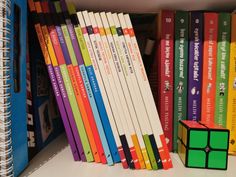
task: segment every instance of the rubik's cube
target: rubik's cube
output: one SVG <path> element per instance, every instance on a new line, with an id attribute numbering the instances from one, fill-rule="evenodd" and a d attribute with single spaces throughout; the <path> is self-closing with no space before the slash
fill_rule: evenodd
<path id="1" fill-rule="evenodd" d="M 186 120 L 182 120 L 179 122 L 178 135 L 178 153 L 182 161 L 186 167 L 200 168 L 215 169 L 227 170 L 228 154 L 229 130 L 216 126 L 212 124 L 205 124 L 201 122 L 192 121 Z"/>

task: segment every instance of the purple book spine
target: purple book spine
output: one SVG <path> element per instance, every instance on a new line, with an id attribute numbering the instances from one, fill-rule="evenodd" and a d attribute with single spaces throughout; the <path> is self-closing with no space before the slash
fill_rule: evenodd
<path id="1" fill-rule="evenodd" d="M 203 39 L 203 14 L 200 12 L 191 12 L 190 23 L 190 34 L 189 55 L 189 69 L 188 90 L 188 115 L 187 119 L 192 120 L 200 120 L 201 114 L 201 97 L 202 75 L 202 62 L 203 56 L 202 51 L 203 51 L 202 47 Z"/>
<path id="2" fill-rule="evenodd" d="M 70 19 L 66 19 L 67 28 L 68 28 L 71 39 L 75 53 L 78 63 L 79 67 L 80 65 L 84 65 L 84 63 L 79 47 L 78 43 L 74 29 L 73 24 L 72 24 Z"/>
<path id="3" fill-rule="evenodd" d="M 82 145 L 81 140 L 79 136 L 75 121 L 73 116 L 72 111 L 67 94 L 65 88 L 64 81 L 63 83 L 62 77 L 59 66 L 54 66 L 54 69 L 58 83 L 62 96 L 63 101 L 68 115 L 68 117 L 71 127 L 75 140 L 76 144 L 80 154 L 80 157 L 82 161 L 86 161 L 86 159 Z"/>
<path id="4" fill-rule="evenodd" d="M 75 161 L 81 160 L 80 159 L 80 158 L 78 150 L 76 147 L 74 136 L 73 136 L 69 122 L 67 118 L 67 115 L 69 119 L 69 115 L 70 114 L 66 114 L 65 108 L 63 104 L 61 92 L 60 92 L 56 77 L 55 78 L 55 74 L 53 68 L 51 64 L 50 63 L 47 67 L 49 75 L 53 89 L 59 109 L 62 119 L 65 129 L 68 141 L 70 145 L 73 156 Z"/>

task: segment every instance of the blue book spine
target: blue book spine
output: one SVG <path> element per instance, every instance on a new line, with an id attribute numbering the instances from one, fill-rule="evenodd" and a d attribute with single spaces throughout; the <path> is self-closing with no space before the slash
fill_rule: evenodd
<path id="1" fill-rule="evenodd" d="M 90 82 L 94 95 L 96 102 L 97 107 L 99 111 L 102 123 L 106 136 L 112 156 L 114 162 L 119 162 L 120 160 L 119 153 L 118 155 L 117 147 L 113 134 L 108 117 L 103 100 L 96 77 L 94 70 L 92 65 L 86 67 L 87 72 Z"/>

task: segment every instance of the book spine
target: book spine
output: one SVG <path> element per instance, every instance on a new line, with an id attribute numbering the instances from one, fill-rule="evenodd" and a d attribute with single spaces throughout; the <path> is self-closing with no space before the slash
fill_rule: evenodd
<path id="1" fill-rule="evenodd" d="M 160 31 L 159 35 L 160 39 L 159 48 L 160 59 L 158 64 L 159 64 L 160 73 L 159 80 L 159 84 L 158 88 L 159 92 L 159 99 L 160 97 L 159 105 L 160 119 L 163 127 L 164 135 L 166 136 L 167 144 L 168 147 L 170 151 L 172 151 L 173 139 L 172 133 L 173 127 L 172 122 L 173 124 L 173 77 L 174 43 L 174 13 L 171 11 L 162 11 L 160 17 Z"/>
<path id="2" fill-rule="evenodd" d="M 100 162 L 100 159 L 98 154 L 96 145 L 92 130 L 90 125 L 88 116 L 86 110 L 91 106 L 85 103 L 87 103 L 87 94 L 82 80 L 82 76 L 81 76 L 79 67 L 77 62 L 75 53 L 73 49 L 72 43 L 68 29 L 70 29 L 74 27 L 69 28 L 67 24 L 66 26 L 64 19 L 63 21 L 63 15 L 60 8 L 60 3 L 58 2 L 57 4 L 55 3 L 56 8 L 58 13 L 58 15 L 61 20 L 59 21 L 60 25 L 61 26 L 56 26 L 57 33 L 62 47 L 62 50 L 68 65 L 67 65 L 69 72 L 72 84 L 76 98 L 81 114 L 81 115 L 87 135 L 90 145 L 95 162 Z"/>
<path id="3" fill-rule="evenodd" d="M 236 121 L 235 123 L 236 117 L 236 32 L 235 34 L 236 28 L 236 14 L 232 14 L 231 25 L 231 35 L 230 52 L 229 71 L 228 90 L 227 117 L 227 123 L 226 127 L 230 130 L 229 152 L 229 153 L 234 154 L 236 154 Z"/>
<path id="4" fill-rule="evenodd" d="M 76 81 L 74 73 L 73 66 L 71 65 L 68 66 L 64 61 L 58 61 L 60 60 L 64 60 L 64 58 L 60 44 L 58 38 L 56 31 L 55 32 L 54 30 L 49 33 L 51 38 L 52 42 L 59 65 L 65 85 L 66 89 L 68 93 L 69 100 L 71 104 L 72 110 L 74 114 L 75 120 L 79 134 L 81 138 L 83 147 L 87 161 L 93 161 L 93 155 L 92 155 L 90 146 L 88 138 L 83 121 L 80 110 L 79 109 L 79 102 L 77 102 L 78 96 L 78 91 L 76 86 Z"/>
<path id="5" fill-rule="evenodd" d="M 49 34 L 48 38 L 47 39 L 50 43 L 50 51 L 51 55 L 54 55 L 54 59 L 58 61 L 61 73 L 65 86 L 68 96 L 74 117 L 75 122 L 80 136 L 82 145 L 84 150 L 85 158 L 86 156 L 87 161 L 93 161 L 93 157 L 91 151 L 87 137 L 83 124 L 82 120 L 81 115 L 78 108 L 73 89 L 69 76 L 67 66 L 66 66 L 64 57 L 58 38 L 56 30 L 54 26 L 48 26 L 45 24 L 49 22 L 47 21 L 43 25 L 42 29 Z M 41 14 L 42 20 L 43 21 L 48 19 L 43 16 L 40 2 L 35 2 L 35 6 L 37 3 L 36 9 L 39 14 Z"/>
<path id="6" fill-rule="evenodd" d="M 110 152 L 114 155 L 110 156 L 109 162 L 108 164 L 112 165 L 114 160 L 114 162 L 119 161 L 119 160 L 120 159 L 116 158 L 112 160 L 111 157 L 115 156 L 119 156 L 117 152 L 117 148 L 116 143 L 120 142 L 119 141 L 119 136 L 117 131 L 112 132 L 111 126 L 115 127 L 114 126 L 110 124 L 109 118 L 111 119 L 113 115 L 112 114 L 111 110 L 109 109 L 105 109 L 110 107 L 105 107 L 105 105 L 108 106 L 107 101 L 109 100 L 102 100 L 107 98 L 105 96 L 103 99 L 102 95 L 103 95 L 105 91 L 100 74 L 98 68 L 98 66 L 93 48 L 94 48 L 94 44 L 90 41 L 91 35 L 93 34 L 93 30 L 91 25 L 89 26 L 85 26 L 85 23 L 83 17 L 82 12 L 77 12 L 77 16 L 82 29 L 84 38 L 86 42 L 86 45 L 88 49 L 90 57 L 90 60 L 84 60 L 86 67 L 95 98 L 100 115 L 101 120 L 107 140 L 110 150 Z M 103 102 L 106 101 L 106 104 Z"/>
<path id="7" fill-rule="evenodd" d="M 128 122 L 129 118 L 128 119 L 129 113 L 127 107 L 124 110 L 123 107 L 125 104 L 125 98 L 121 97 L 123 94 L 121 86 L 119 85 L 119 81 L 115 68 L 113 61 L 112 56 L 106 36 L 104 27 L 103 27 L 99 13 L 93 14 L 89 13 L 90 16 L 96 20 L 97 26 L 100 36 L 103 48 L 104 48 L 105 58 L 104 56 L 103 61 L 104 67 L 106 68 L 109 84 L 110 82 L 111 91 L 113 95 L 114 99 L 114 101 L 116 104 L 118 115 L 118 117 L 114 117 L 119 132 L 119 129 L 123 129 L 123 133 L 126 137 L 130 153 L 129 152 L 129 156 L 131 156 L 134 163 L 134 167 L 137 169 L 141 168 L 139 160 L 136 151 L 135 147 L 132 140 L 131 131 L 133 132 L 134 132 L 134 128 L 133 131 L 132 130 L 132 121 Z M 124 101 L 123 101 L 124 105 L 121 104 L 122 99 L 123 98 Z M 118 127 L 118 123 L 122 126 L 123 127 Z"/>
<path id="8" fill-rule="evenodd" d="M 217 46 L 218 24 L 218 14 L 216 13 L 204 13 L 204 34 L 203 55 L 203 64 L 202 85 L 202 96 L 201 101 L 202 99 L 201 106 L 202 104 L 201 111 L 201 121 L 208 122 L 206 123 L 213 122 L 214 122 L 215 104 L 216 82 L 216 67 L 217 59 L 216 61 L 217 55 Z"/>
<path id="9" fill-rule="evenodd" d="M 215 115 L 214 120 L 215 124 L 220 125 L 224 127 L 226 127 L 227 106 L 228 90 L 228 83 L 229 63 L 230 43 L 230 14 L 226 13 L 221 13 L 219 14 L 218 33 L 218 39 L 217 60 L 217 65 L 216 92 L 216 96 L 215 105 Z"/>
<path id="10" fill-rule="evenodd" d="M 136 85 L 138 88 L 140 92 L 142 99 L 144 108 L 147 114 L 147 120 L 150 122 L 151 122 L 152 112 L 152 108 L 150 104 L 149 96 L 148 87 L 146 87 L 146 81 L 148 80 L 147 77 L 144 66 L 142 61 L 139 61 L 139 59 L 142 60 L 142 58 L 138 58 L 136 54 L 136 52 L 134 48 L 130 37 L 128 28 L 125 21 L 123 13 L 119 13 L 121 14 L 118 14 L 119 20 L 123 31 L 123 35 L 125 39 L 126 44 L 130 55 L 130 64 L 133 68 L 133 73 L 131 73 L 131 76 L 133 76 L 133 79 L 136 80 L 137 84 Z M 159 152 L 157 146 L 153 131 L 151 127 L 151 125 L 149 122 L 149 125 L 148 125 L 152 131 L 152 132 L 149 136 L 152 147 L 154 154 L 155 158 L 157 162 L 158 169 L 159 169 L 163 168 L 162 161 L 161 161 Z"/>
<path id="11" fill-rule="evenodd" d="M 92 91 L 92 90 L 87 73 L 84 65 L 81 65 L 80 68 L 83 79 L 84 84 L 88 95 L 87 94 L 90 103 L 91 109 L 91 113 L 94 117 L 94 120 L 90 120 L 91 122 L 91 126 L 94 132 L 94 136 L 98 150 L 99 155 L 102 163 L 105 164 L 106 162 L 106 156 L 105 156 L 101 138 L 103 138 L 102 137 L 99 132 L 97 125 L 98 124 L 96 120 L 100 118 L 97 111 L 97 108 Z M 79 43 L 80 49 L 82 53 L 83 58 L 89 58 L 89 56 L 83 36 L 81 29 L 79 26 L 75 26 L 75 32 Z M 102 140 L 105 141 L 107 140 Z"/>
<path id="12" fill-rule="evenodd" d="M 149 137 L 152 133 L 152 131 L 149 124 L 145 119 L 147 116 L 140 92 L 135 75 L 134 74 L 134 70 L 132 65 L 128 47 L 127 47 L 125 39 L 118 17 L 116 13 L 111 14 L 107 12 L 108 19 L 109 21 L 113 20 L 114 24 L 114 27 L 116 31 L 115 37 L 116 36 L 119 47 L 120 53 L 121 53 L 120 60 L 124 75 L 129 88 L 129 91 L 131 95 L 135 110 L 137 115 L 138 121 L 142 126 L 141 126 L 143 134 L 143 138 L 148 152 L 151 164 L 153 169 L 158 169 L 157 162 L 154 154 L 152 145 Z"/>
<path id="13" fill-rule="evenodd" d="M 133 126 L 132 128 L 133 123 L 131 118 L 136 117 L 132 102 L 125 79 L 124 75 L 123 74 L 119 60 L 119 58 L 114 41 L 112 37 L 111 31 L 107 20 L 105 12 L 102 12 L 100 15 L 101 15 L 101 19 L 103 24 L 106 35 L 106 36 L 111 53 L 111 56 L 109 60 L 109 63 L 113 72 L 113 74 L 117 88 L 119 93 L 120 99 L 122 103 L 122 107 L 124 111 L 125 117 L 124 117 L 129 125 L 130 134 L 133 142 L 135 146 L 141 167 L 141 168 L 145 168 L 145 164 L 143 159 L 142 161 L 142 151 L 137 149 L 136 147 L 139 147 L 139 141 L 138 140 L 134 135 L 136 133 L 134 129 L 135 126 L 139 133 L 137 133 L 138 137 L 143 141 L 140 144 L 142 143 L 142 147 L 145 147 L 140 130 L 137 128 L 140 126 L 134 123 L 134 128 Z M 97 15 L 98 16 L 99 14 L 95 14 L 95 16 Z"/>
<path id="14" fill-rule="evenodd" d="M 175 62 L 174 69 L 174 120 L 174 124 L 173 130 L 174 128 L 173 141 L 173 149 L 176 153 L 178 147 L 177 143 L 178 137 L 178 124 L 179 120 L 182 120 L 187 119 L 187 94 L 188 72 L 188 30 L 189 32 L 188 23 L 188 12 L 178 11 L 177 10 L 175 17 L 175 55 L 174 64 Z"/>
<path id="15" fill-rule="evenodd" d="M 106 161 L 108 161 L 108 165 L 110 162 L 111 164 L 114 162 L 111 162 L 111 154 L 109 147 L 108 140 L 106 137 L 106 133 L 103 128 L 102 122 L 99 114 L 98 107 L 97 107 L 95 99 L 96 99 L 96 94 L 100 94 L 97 92 L 101 92 L 97 89 L 98 87 L 96 79 L 95 81 L 96 78 L 93 66 L 89 57 L 94 55 L 93 52 L 91 44 L 89 40 L 89 37 L 85 28 L 85 27 L 81 29 L 79 25 L 78 26 L 76 32 L 77 38 L 81 47 L 82 43 L 83 40 L 84 46 L 85 44 L 84 50 L 82 50 L 84 58 L 83 58 L 85 63 L 86 69 L 87 75 L 88 73 L 88 78 L 90 82 L 91 86 L 91 90 L 93 91 L 94 97 L 91 97 L 90 95 L 90 102 L 92 106 L 93 110 L 93 115 L 94 113 L 96 123 L 98 128 L 99 134 L 101 138 L 102 143 L 106 157 Z M 117 136 L 115 135 L 114 135 L 115 137 Z M 84 35 L 84 39 L 83 37 Z"/>
<path id="16" fill-rule="evenodd" d="M 188 112 L 187 119 L 192 120 L 200 120 L 201 114 L 201 98 L 202 76 L 202 52 L 203 30 L 203 16 L 201 12 L 191 12 L 190 19 L 190 24 L 189 55 L 189 65 L 188 70 L 189 68 L 188 77 Z"/>
<path id="17" fill-rule="evenodd" d="M 145 162 L 145 164 L 147 169 L 152 169 L 148 154 L 147 149 L 144 142 L 144 137 L 141 131 L 141 128 L 138 121 L 137 115 L 135 111 L 133 103 L 132 102 L 132 96 L 130 92 L 129 91 L 129 85 L 127 81 L 126 83 L 127 73 L 122 68 L 124 59 L 124 55 L 122 51 L 122 49 L 117 32 L 117 30 L 113 20 L 111 12 L 106 14 L 104 12 L 103 17 L 103 19 L 106 19 L 106 15 L 109 25 L 106 26 L 109 27 L 112 34 L 113 46 L 113 51 L 116 51 L 115 49 L 117 49 L 117 54 L 116 56 L 118 57 L 114 57 L 114 61 L 123 87 L 124 87 L 124 90 L 123 90 L 126 95 L 128 103 L 128 105 L 133 105 L 133 106 L 129 106 L 129 108 L 133 116 L 131 117 L 135 128 L 139 137 L 139 140 L 142 152 Z M 136 115 L 134 116 L 133 112 L 135 112 Z"/>
<path id="18" fill-rule="evenodd" d="M 59 109 L 65 129 L 67 135 L 68 141 L 70 145 L 74 160 L 80 160 L 80 158 L 78 150 L 76 147 L 75 140 L 74 141 L 73 131 L 67 118 L 67 115 L 69 118 L 69 114 L 66 114 L 65 109 L 65 102 L 63 106 L 63 101 L 61 93 L 62 91 L 58 85 L 57 76 L 56 78 L 55 73 L 51 63 L 51 61 L 47 48 L 47 44 L 46 46 L 44 35 L 42 31 L 41 26 L 37 21 L 35 17 L 34 22 L 36 24 L 34 24 L 37 35 L 42 52 L 44 57 L 45 63 L 47 66 L 48 71 L 51 82 L 55 95 L 56 99 Z M 36 15 L 34 11 L 35 11 L 35 7 L 33 1 L 29 0 L 28 1 L 29 5 L 31 13 L 33 13 L 30 15 Z M 80 145 L 81 147 L 81 142 Z"/>
<path id="19" fill-rule="evenodd" d="M 67 20 L 69 25 L 69 30 L 70 34 L 74 33 L 74 35 L 71 35 L 73 46 L 77 59 L 80 69 L 83 80 L 83 82 L 85 86 L 87 94 L 87 100 L 89 103 L 87 104 L 91 105 L 86 109 L 88 114 L 91 127 L 93 131 L 95 141 L 100 159 L 103 164 L 107 163 L 105 154 L 104 153 L 104 149 L 102 144 L 101 137 L 100 137 L 97 125 L 96 118 L 100 119 L 99 115 L 98 114 L 97 107 L 95 103 L 94 96 L 92 90 L 86 70 L 85 66 L 84 61 L 83 59 L 88 60 L 90 60 L 89 54 L 86 45 L 85 41 L 83 37 L 83 34 L 78 21 L 75 7 L 73 3 L 68 3 L 66 4 L 64 0 L 59 1 L 61 2 L 62 10 L 63 8 L 65 12 L 66 11 L 68 10 L 71 20 Z M 104 141 L 107 143 L 106 138 Z"/>
<path id="20" fill-rule="evenodd" d="M 136 74 L 139 75 L 139 87 L 142 88 L 143 99 L 145 100 L 145 105 L 148 112 L 150 116 L 149 117 L 150 124 L 153 131 L 154 137 L 150 137 L 151 139 L 155 138 L 156 144 L 155 146 L 157 146 L 156 149 L 158 149 L 159 155 L 160 157 L 156 157 L 156 159 L 160 159 L 161 158 L 161 162 L 157 162 L 160 163 L 162 162 L 162 167 L 165 169 L 171 168 L 172 164 L 168 150 L 167 144 L 166 144 L 164 135 L 159 118 L 159 116 L 152 93 L 148 79 L 145 71 L 144 64 L 142 58 L 137 41 L 132 25 L 130 18 L 128 14 L 125 14 L 124 17 L 126 19 L 124 19 L 127 25 L 128 30 L 131 41 L 131 45 L 134 51 L 137 60 L 133 60 L 133 62 Z M 155 119 L 158 118 L 158 120 Z"/>
<path id="21" fill-rule="evenodd" d="M 113 133 L 115 132 L 120 133 L 120 139 L 122 144 L 122 138 L 123 136 L 125 142 L 127 142 L 126 138 L 123 132 L 125 132 L 120 124 L 120 120 L 119 122 L 115 122 L 115 118 L 119 118 L 118 111 L 117 113 L 117 108 L 113 95 L 111 91 L 111 86 L 109 82 L 110 71 L 108 67 L 103 65 L 105 64 L 104 59 L 107 62 L 106 56 L 104 50 L 102 43 L 96 23 L 94 17 L 93 18 L 92 13 L 93 12 L 89 13 L 87 11 L 83 11 L 82 13 L 84 18 L 85 23 L 88 29 L 89 32 L 90 30 L 89 37 L 94 51 L 95 57 L 95 59 L 97 63 L 98 72 L 96 74 L 97 78 L 101 77 L 98 80 L 99 85 L 101 89 L 101 93 L 108 117 L 108 121 L 110 122 L 110 127 Z M 123 148 L 125 153 L 129 151 L 128 148 L 124 148 L 124 145 Z M 130 160 L 127 160 L 128 165 L 131 161 L 133 163 L 130 158 Z M 119 132 L 117 127 L 121 128 L 120 129 L 120 132 Z M 116 143 L 119 143 L 119 140 L 117 140 Z"/>

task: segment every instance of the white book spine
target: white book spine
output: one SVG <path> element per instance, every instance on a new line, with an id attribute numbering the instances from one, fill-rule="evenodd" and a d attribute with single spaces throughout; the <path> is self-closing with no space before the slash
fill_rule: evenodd
<path id="1" fill-rule="evenodd" d="M 118 37 L 117 33 L 116 35 L 107 34 L 107 38 L 109 42 L 110 47 L 113 55 L 113 59 L 120 82 L 122 86 L 123 90 L 127 103 L 130 113 L 133 125 L 134 125 L 135 131 L 138 137 L 140 145 L 141 148 L 145 148 L 145 145 L 142 136 L 142 134 L 138 120 L 136 116 L 135 110 L 133 104 L 130 93 L 129 92 L 128 86 L 126 82 L 125 75 L 124 75 L 120 60 L 120 56 L 122 58 L 123 55 L 121 51 L 122 50 L 120 46 Z M 101 13 L 101 15 L 104 27 L 108 29 L 110 27 L 114 26 L 114 24 L 111 13 L 107 13 L 107 18 L 105 13 Z M 109 25 L 108 23 L 109 20 Z M 107 20 L 108 18 L 108 22 Z"/>
<path id="2" fill-rule="evenodd" d="M 158 148 L 164 147 L 161 141 L 160 136 L 164 134 L 163 131 L 155 103 L 150 86 L 146 73 L 141 54 L 138 45 L 137 40 L 135 36 L 133 32 L 133 27 L 130 18 L 128 14 L 122 15 L 124 14 L 119 14 L 120 20 L 125 22 L 124 25 L 126 24 L 127 25 L 122 27 L 129 29 L 127 30 L 131 30 L 131 33 L 133 33 L 133 35 L 128 35 L 130 39 L 127 39 L 131 41 L 131 46 L 133 50 L 135 55 L 133 56 L 136 57 L 132 60 L 134 66 L 136 75 L 138 79 L 138 83 L 143 96 L 144 103 L 148 113 L 151 125 Z M 168 159 L 169 162 L 172 159 Z"/>
<path id="3" fill-rule="evenodd" d="M 117 130 L 116 124 L 115 124 L 113 115 L 108 98 L 104 84 L 104 80 L 102 77 L 104 70 L 98 69 L 102 66 L 98 66 L 102 64 L 100 62 L 99 64 L 100 57 L 100 53 L 98 49 L 98 44 L 95 36 L 92 32 L 92 34 L 89 34 L 90 43 L 92 47 L 94 55 L 94 59 L 96 62 L 96 68 L 95 72 L 98 82 L 101 92 L 102 96 L 105 106 L 108 116 L 110 123 L 114 136 L 116 142 L 118 147 L 122 145 L 121 144 L 119 137 L 119 134 Z M 85 25 L 88 26 L 92 26 L 89 16 L 87 11 L 83 11 L 82 14 L 84 18 Z"/>
<path id="4" fill-rule="evenodd" d="M 127 76 L 126 78 L 129 88 L 132 97 L 133 103 L 135 108 L 139 123 L 142 125 L 141 128 L 143 132 L 143 134 L 147 134 L 148 135 L 152 134 L 152 131 L 149 122 L 148 118 L 143 101 L 141 95 L 136 78 L 134 69 L 132 65 L 131 57 L 130 56 L 128 47 L 127 47 L 125 39 L 123 35 L 120 35 L 119 37 L 120 45 L 121 45 L 123 50 L 122 51 L 125 57 L 123 67 L 125 67 L 127 72 Z M 122 30 L 119 22 L 118 17 L 116 13 L 113 13 L 112 15 L 116 28 Z"/>
<path id="5" fill-rule="evenodd" d="M 93 49 L 93 45 L 87 32 L 83 34 L 86 44 L 86 46 L 88 50 L 91 60 L 95 73 L 99 86 L 103 99 L 105 106 L 107 106 L 108 100 L 106 96 L 105 90 L 101 76 L 99 70 L 98 65 L 97 63 L 95 54 Z M 121 145 L 121 141 L 120 143 L 118 132 L 113 130 L 114 128 L 116 131 L 116 125 L 111 123 L 115 122 L 113 120 L 112 122 L 113 116 L 110 107 L 111 106 L 107 107 L 106 108 L 106 109 L 109 119 L 112 129 L 116 143 L 119 148 Z M 81 28 L 84 29 L 86 29 L 86 25 L 84 20 L 83 17 L 82 12 L 77 12 L 77 16 L 79 20 Z M 104 96 L 105 94 L 105 98 Z"/>
<path id="6" fill-rule="evenodd" d="M 112 54 L 109 45 L 109 43 L 105 34 L 105 30 L 102 24 L 102 22 L 99 13 L 96 13 L 95 16 L 96 22 L 97 20 L 98 27 L 104 31 L 104 34 L 101 38 L 103 42 L 106 54 L 107 54 L 108 62 L 109 67 L 110 67 L 112 78 L 110 82 L 111 85 L 113 85 L 112 91 L 115 98 L 115 102 L 117 103 L 118 113 L 119 111 L 121 121 L 129 146 L 134 146 L 133 141 L 132 143 L 131 135 L 135 135 L 135 131 L 132 123 L 127 105 L 119 79 L 113 60 Z"/>

